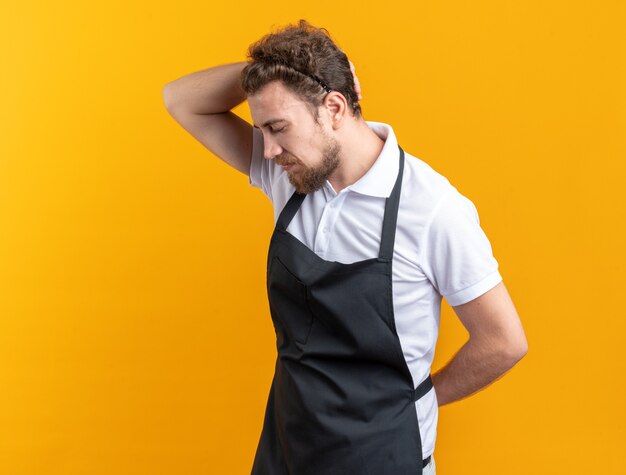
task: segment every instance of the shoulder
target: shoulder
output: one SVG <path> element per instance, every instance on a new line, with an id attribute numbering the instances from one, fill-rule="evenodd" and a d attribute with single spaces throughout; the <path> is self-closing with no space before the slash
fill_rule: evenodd
<path id="1" fill-rule="evenodd" d="M 403 210 L 419 217 L 424 221 L 429 221 L 445 201 L 455 196 L 462 196 L 450 180 L 425 161 L 405 151 L 405 162 L 402 187 L 401 206 Z"/>
<path id="2" fill-rule="evenodd" d="M 428 248 L 452 245 L 452 240 L 459 245 L 468 245 L 473 241 L 484 239 L 484 234 L 480 226 L 477 210 L 473 202 L 453 185 L 450 180 L 423 160 L 405 152 L 405 164 L 401 197 L 398 218 L 398 230 L 423 259 Z"/>

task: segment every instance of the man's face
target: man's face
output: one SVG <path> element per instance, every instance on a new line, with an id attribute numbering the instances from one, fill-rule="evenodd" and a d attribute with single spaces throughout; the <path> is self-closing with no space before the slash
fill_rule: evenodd
<path id="1" fill-rule="evenodd" d="M 340 164 L 341 145 L 325 131 L 323 122 L 324 118 L 320 117 L 321 124 L 317 123 L 305 103 L 289 90 L 279 81 L 273 81 L 253 95 L 248 96 L 248 101 L 255 126 L 262 131 L 264 142 L 264 159 L 276 159 L 276 164 L 284 167 L 287 172 L 290 183 L 301 193 L 310 193 L 319 190 Z"/>

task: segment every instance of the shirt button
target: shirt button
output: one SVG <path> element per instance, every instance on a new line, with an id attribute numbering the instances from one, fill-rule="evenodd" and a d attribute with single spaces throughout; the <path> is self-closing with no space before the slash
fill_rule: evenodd
<path id="1" fill-rule="evenodd" d="M 333 208 L 337 207 L 336 206 L 336 203 L 334 202 L 329 205 Z"/>
<path id="2" fill-rule="evenodd" d="M 324 227 L 323 230 L 324 233 L 328 233 L 328 228 L 326 227 Z"/>

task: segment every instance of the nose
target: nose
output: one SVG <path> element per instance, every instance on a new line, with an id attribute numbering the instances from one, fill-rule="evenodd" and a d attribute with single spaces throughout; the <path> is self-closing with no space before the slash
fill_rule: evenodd
<path id="1" fill-rule="evenodd" d="M 281 154 L 283 150 L 281 146 L 269 136 L 263 138 L 264 142 L 264 158 L 269 160 Z"/>

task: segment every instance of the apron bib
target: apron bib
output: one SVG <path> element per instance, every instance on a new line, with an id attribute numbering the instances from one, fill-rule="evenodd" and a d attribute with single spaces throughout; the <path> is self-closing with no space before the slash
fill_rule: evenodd
<path id="1" fill-rule="evenodd" d="M 263 426 L 252 469 L 252 475 L 423 475 L 422 446 L 415 402 L 433 387 L 430 375 L 416 388 L 403 355 L 394 320 L 392 285 L 392 261 L 405 152 L 400 148 L 399 173 L 391 195 L 386 200 L 379 257 L 346 264 L 322 259 L 286 230 L 307 195 L 294 192 L 279 216 L 269 247 L 267 267 L 267 288 L 271 315 L 277 337 L 277 357 L 274 376 L 269 392 Z"/>

